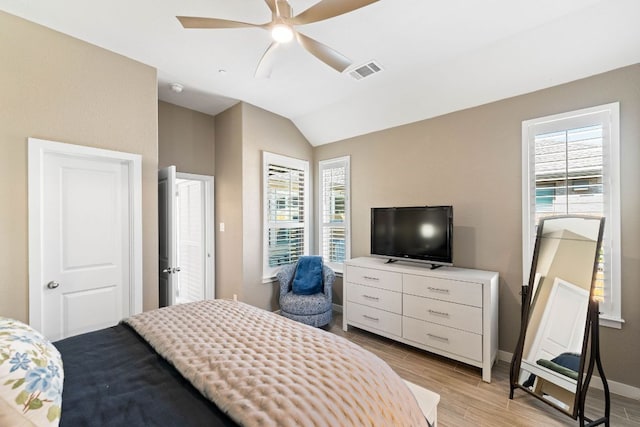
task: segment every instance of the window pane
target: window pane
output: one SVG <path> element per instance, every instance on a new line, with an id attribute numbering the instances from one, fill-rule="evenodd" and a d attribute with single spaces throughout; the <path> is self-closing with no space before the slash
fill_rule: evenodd
<path id="1" fill-rule="evenodd" d="M 534 142 L 535 146 L 535 219 L 537 224 L 542 217 L 554 215 L 571 214 L 579 214 L 600 216 L 604 214 L 603 185 L 603 125 L 597 125 L 544 134 L 536 135 Z"/>
<path id="2" fill-rule="evenodd" d="M 536 225 L 543 217 L 570 214 L 600 216 L 605 214 L 603 183 L 604 166 L 603 147 L 603 125 L 598 125 L 565 130 L 565 131 L 536 135 L 534 140 L 535 148 L 535 217 Z M 607 252 L 601 247 L 594 295 L 603 301 L 607 294 L 605 281 L 607 260 Z"/>
<path id="3" fill-rule="evenodd" d="M 326 262 L 344 262 L 346 255 L 345 245 L 346 243 L 346 232 L 345 227 L 335 227 L 327 226 L 323 228 L 322 244 L 323 250 L 322 256 Z"/>
<path id="4" fill-rule="evenodd" d="M 267 167 L 265 200 L 266 208 L 266 225 L 267 229 L 266 266 L 272 268 L 287 264 L 295 263 L 305 250 L 305 182 L 307 173 L 304 166 L 297 167 L 280 165 L 274 162 L 268 162 Z"/>
<path id="5" fill-rule="evenodd" d="M 349 159 L 345 158 L 328 160 L 320 163 L 320 204 L 321 225 L 320 236 L 320 252 L 326 262 L 335 263 L 341 263 L 345 261 L 348 255 L 348 231 L 347 227 L 348 219 L 348 189 Z"/>
<path id="6" fill-rule="evenodd" d="M 269 168 L 267 196 L 269 222 L 304 222 L 304 171 L 296 169 L 270 164 Z"/>
<path id="7" fill-rule="evenodd" d="M 294 263 L 304 254 L 304 227 L 285 228 L 271 227 L 268 233 L 269 267 L 274 267 Z"/>
<path id="8" fill-rule="evenodd" d="M 323 223 L 327 223 L 344 222 L 345 218 L 345 167 L 337 167 L 335 168 L 327 168 L 323 170 L 322 177 L 322 183 Z"/>

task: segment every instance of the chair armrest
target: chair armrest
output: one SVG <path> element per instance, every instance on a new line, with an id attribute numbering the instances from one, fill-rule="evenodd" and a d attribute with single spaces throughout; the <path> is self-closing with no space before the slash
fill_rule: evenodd
<path id="1" fill-rule="evenodd" d="M 324 288 L 323 290 L 326 297 L 332 302 L 332 288 L 336 278 L 335 273 L 329 266 L 323 265 L 323 284 Z"/>
<path id="2" fill-rule="evenodd" d="M 290 264 L 282 267 L 277 273 L 276 277 L 279 283 L 280 291 L 280 295 L 284 295 L 289 292 L 290 287 L 295 273 L 296 264 Z"/>

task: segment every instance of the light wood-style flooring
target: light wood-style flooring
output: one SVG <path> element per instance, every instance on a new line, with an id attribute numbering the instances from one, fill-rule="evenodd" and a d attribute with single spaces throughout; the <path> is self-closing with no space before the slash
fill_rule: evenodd
<path id="1" fill-rule="evenodd" d="M 326 329 L 331 332 L 344 337 L 360 345 L 383 359 L 403 378 L 440 394 L 441 398 L 438 408 L 438 427 L 490 426 L 494 427 L 507 426 L 578 426 L 579 422 L 563 414 L 521 390 L 516 390 L 513 401 L 509 399 L 509 363 L 498 362 L 494 365 L 491 383 L 482 382 L 480 369 L 444 358 L 376 335 L 350 326 L 348 332 L 342 331 L 342 315 L 335 312 L 332 322 Z M 611 427 L 640 426 L 640 401 L 626 398 L 611 394 Z M 603 415 L 604 402 L 602 392 L 592 388 L 587 397 L 587 416 L 595 419 Z"/>

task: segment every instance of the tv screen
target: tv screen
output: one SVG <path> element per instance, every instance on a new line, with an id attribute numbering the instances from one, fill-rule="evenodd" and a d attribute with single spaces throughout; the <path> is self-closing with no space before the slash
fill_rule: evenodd
<path id="1" fill-rule="evenodd" d="M 391 261 L 402 260 L 422 262 L 434 265 L 452 265 L 453 206 L 425 206 L 421 207 L 407 207 L 371 208 L 371 254 L 375 256 L 386 257 Z"/>

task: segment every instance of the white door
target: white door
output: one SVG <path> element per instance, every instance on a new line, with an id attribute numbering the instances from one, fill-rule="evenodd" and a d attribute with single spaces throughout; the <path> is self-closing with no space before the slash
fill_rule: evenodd
<path id="1" fill-rule="evenodd" d="M 204 225 L 205 211 L 203 192 L 204 188 L 204 182 L 196 180 L 177 179 L 177 212 L 178 264 L 181 268 L 180 273 L 175 276 L 174 281 L 176 288 L 176 304 L 197 301 L 205 299 L 206 258 Z"/>
<path id="2" fill-rule="evenodd" d="M 180 273 L 180 268 L 177 264 L 177 227 L 175 227 L 176 213 L 176 170 L 175 166 L 171 166 L 159 170 L 158 175 L 159 245 L 159 305 L 162 307 L 175 304 L 175 281 L 176 275 Z"/>
<path id="3" fill-rule="evenodd" d="M 140 223 L 133 215 L 140 203 L 140 182 L 132 187 L 132 182 L 140 179 L 139 169 L 132 168 L 132 163 L 139 162 L 139 156 L 100 150 L 30 139 L 29 144 L 30 286 L 30 323 L 52 341 L 114 325 L 125 317 L 141 310 L 141 266 L 141 254 L 138 230 Z"/>
<path id="4" fill-rule="evenodd" d="M 581 353 L 586 323 L 589 300 L 589 291 L 556 277 L 549 295 L 534 342 L 531 348 L 529 360 L 534 363 L 539 359 L 551 360 L 564 352 Z"/>
<path id="5" fill-rule="evenodd" d="M 208 176 L 176 172 L 175 165 L 159 170 L 159 212 L 160 306 L 164 306 L 215 298 L 214 275 L 214 225 L 213 216 L 214 182 L 213 177 Z"/>

